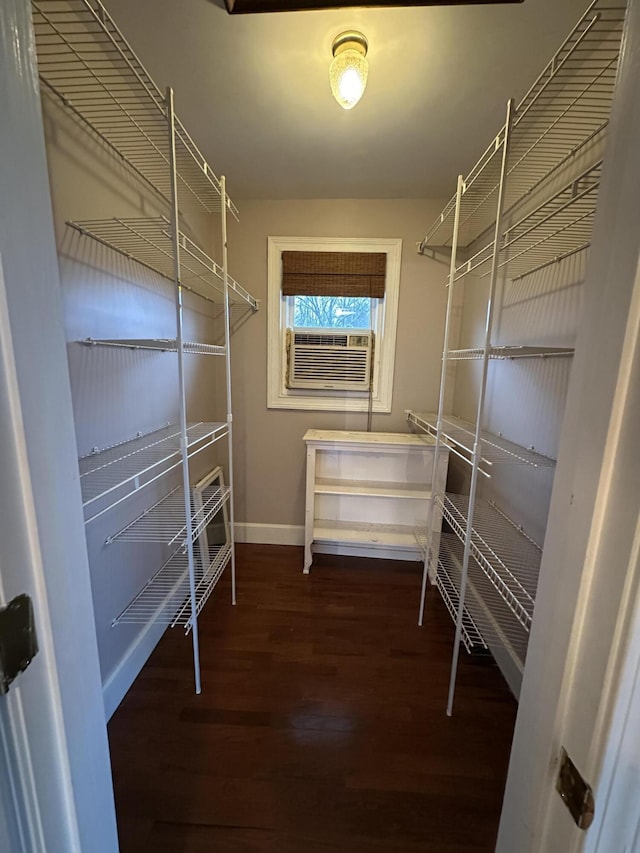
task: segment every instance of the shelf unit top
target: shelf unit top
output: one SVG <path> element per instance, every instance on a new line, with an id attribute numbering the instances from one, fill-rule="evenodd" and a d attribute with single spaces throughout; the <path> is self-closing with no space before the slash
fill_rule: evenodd
<path id="1" fill-rule="evenodd" d="M 106 541 L 107 546 L 116 541 L 141 542 L 152 542 L 183 549 L 187 544 L 186 526 L 183 522 L 185 502 L 183 487 L 175 488 L 155 504 L 118 532 L 108 537 Z M 230 494 L 230 489 L 214 483 L 203 489 L 203 505 L 192 511 L 191 525 L 193 542 L 197 538 L 228 499 Z"/>
<path id="2" fill-rule="evenodd" d="M 169 220 L 164 217 L 150 218 L 115 218 L 104 220 L 68 221 L 67 225 L 107 247 L 153 271 L 172 282 L 174 278 L 173 245 Z M 179 235 L 181 287 L 219 304 L 224 296 L 224 270 L 181 231 Z M 227 277 L 230 303 L 248 304 L 254 311 L 258 309 L 258 300 L 228 274 Z"/>
<path id="3" fill-rule="evenodd" d="M 511 345 L 513 346 L 492 346 L 488 348 L 488 358 L 492 360 L 520 359 L 527 358 L 571 357 L 575 352 L 574 348 L 542 346 Z M 477 360 L 483 358 L 485 350 L 481 347 L 463 349 L 449 350 L 447 354 L 448 359 L 452 361 L 471 360 Z"/>
<path id="4" fill-rule="evenodd" d="M 536 467 L 555 467 L 556 460 L 485 430 L 481 430 L 481 451 L 482 463 L 487 466 L 506 464 L 524 464 Z M 441 432 L 445 439 L 471 456 L 475 439 L 475 424 L 452 415 L 444 415 L 442 421 L 442 428 Z M 406 414 L 409 422 L 432 435 L 436 434 L 438 417 L 437 413 L 421 413 L 410 411 Z M 471 458 L 464 460 L 471 463 Z"/>
<path id="5" fill-rule="evenodd" d="M 130 484 L 135 491 L 143 480 L 147 486 L 147 477 L 156 477 L 167 473 L 179 465 L 181 460 L 181 431 L 177 425 L 168 425 L 162 428 L 79 458 L 79 463 L 82 498 L 85 507 Z M 187 425 L 188 450 L 198 452 L 227 434 L 228 428 L 225 422 L 210 423 L 198 422 Z"/>
<path id="6" fill-rule="evenodd" d="M 419 436 L 409 433 L 394 433 L 376 432 L 308 429 L 303 437 L 304 441 L 310 443 L 344 444 L 348 445 L 393 446 L 420 447 L 435 444 L 435 440 L 429 440 L 430 436 Z"/>
<path id="7" fill-rule="evenodd" d="M 471 553 L 501 600 L 509 609 L 513 618 L 528 632 L 531 626 L 539 573 L 542 549 L 493 504 L 476 498 L 474 509 L 471 543 Z M 443 498 L 438 498 L 444 517 L 460 540 L 464 543 L 469 507 L 469 497 L 447 493 Z"/>
<path id="8" fill-rule="evenodd" d="M 100 346 L 134 350 L 138 349 L 165 352 L 176 352 L 178 348 L 176 339 L 101 339 L 87 338 L 77 342 L 87 346 Z M 183 352 L 190 354 L 224 356 L 226 352 L 226 347 L 188 341 L 183 341 Z"/>
<path id="9" fill-rule="evenodd" d="M 186 554 L 177 553 L 172 556 L 150 580 L 127 607 L 112 621 L 112 627 L 121 624 L 147 624 L 151 621 L 171 627 L 181 626 L 185 628 L 185 634 L 190 632 L 192 625 L 192 619 L 188 567 L 188 560 Z M 196 614 L 199 615 L 228 564 L 231 558 L 231 546 L 227 543 L 219 546 L 209 546 L 210 551 L 215 553 L 209 565 L 204 565 L 199 555 L 194 555 L 194 567 L 196 594 Z"/>
<path id="10" fill-rule="evenodd" d="M 601 176 L 602 160 L 569 182 L 543 203 L 505 230 L 501 237 L 497 269 L 507 269 L 509 278 L 515 281 L 588 248 L 590 244 Z M 454 283 L 472 272 L 481 278 L 490 275 L 494 244 L 493 239 L 473 255 L 457 267 L 454 274 Z"/>
<path id="11" fill-rule="evenodd" d="M 40 79 L 44 87 L 85 123 L 156 191 L 166 200 L 170 199 L 169 135 L 165 97 L 133 50 L 100 0 L 32 0 L 33 16 Z M 196 202 L 200 209 L 212 213 L 221 211 L 221 182 L 177 116 L 175 124 L 178 197 L 181 208 L 189 201 Z M 237 218 L 237 208 L 227 199 L 228 210 Z"/>
<path id="12" fill-rule="evenodd" d="M 590 6 L 513 112 L 507 168 L 505 211 L 507 215 L 549 177 L 578 156 L 588 145 L 605 136 L 615 84 L 626 6 L 618 0 L 596 0 Z M 488 230 L 495 221 L 501 161 L 506 129 L 504 124 L 464 180 L 460 215 L 459 244 L 467 247 Z M 420 245 L 420 252 L 452 246 L 456 200 L 454 195 L 425 235 Z"/>

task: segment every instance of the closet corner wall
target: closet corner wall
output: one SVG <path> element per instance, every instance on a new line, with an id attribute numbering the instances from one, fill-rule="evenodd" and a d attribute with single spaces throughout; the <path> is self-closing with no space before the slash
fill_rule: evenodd
<path id="1" fill-rule="evenodd" d="M 519 104 L 508 103 L 505 122 L 469 174 L 459 177 L 457 191 L 421 242 L 421 253 L 444 258 L 449 267 L 447 314 L 438 412 L 407 414 L 410 427 L 436 437 L 435 465 L 441 446 L 450 448 L 450 472 L 446 492 L 436 497 L 444 519 L 443 534 L 428 528 L 424 570 L 447 601 L 454 600 L 456 629 L 447 713 L 452 713 L 460 643 L 470 652 L 490 650 L 516 697 L 519 693 L 534 610 L 540 562 L 580 306 L 580 295 L 596 206 L 625 15 L 625 4 L 612 0 L 594 0 Z M 420 620 L 425 603 L 423 586 Z"/>
<path id="2" fill-rule="evenodd" d="M 228 274 L 226 217 L 239 215 L 226 190 L 225 179 L 217 177 L 174 112 L 172 91 L 158 88 L 99 0 L 33 0 L 32 5 L 65 311 L 69 361 L 96 626 L 107 718 L 115 709 L 167 626 L 180 626 L 192 637 L 196 693 L 200 691 L 198 616 L 227 566 L 235 595 L 230 337 L 234 328 L 259 308 L 256 299 Z M 219 261 L 213 260 L 210 250 L 213 228 L 219 228 Z"/>

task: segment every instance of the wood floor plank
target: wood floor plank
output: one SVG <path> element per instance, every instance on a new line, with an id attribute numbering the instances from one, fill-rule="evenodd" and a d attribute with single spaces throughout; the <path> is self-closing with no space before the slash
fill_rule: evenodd
<path id="1" fill-rule="evenodd" d="M 228 577 L 222 581 L 201 616 L 202 695 L 194 696 L 190 640 L 168 630 L 108 726 L 122 853 L 148 851 L 242 853 L 490 853 L 494 848 L 517 705 L 494 664 L 463 655 L 453 718 L 444 715 L 454 628 L 436 591 L 429 590 L 424 628 L 415 625 L 420 579 L 419 564 L 318 556 L 310 576 L 302 576 L 300 548 L 240 545 L 237 550 L 239 586 L 238 606 L 230 606 Z"/>

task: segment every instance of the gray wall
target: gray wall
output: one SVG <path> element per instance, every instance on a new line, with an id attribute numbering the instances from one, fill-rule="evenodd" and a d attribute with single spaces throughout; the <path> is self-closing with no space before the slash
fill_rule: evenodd
<path id="1" fill-rule="evenodd" d="M 305 461 L 303 435 L 308 428 L 366 430 L 367 416 L 361 413 L 321 413 L 266 409 L 267 267 L 267 236 L 318 236 L 403 238 L 397 342 L 392 411 L 388 414 L 376 414 L 373 418 L 374 431 L 407 431 L 404 409 L 426 410 L 437 405 L 446 295 L 444 266 L 418 255 L 416 244 L 443 204 L 433 200 L 326 200 L 246 201 L 239 202 L 241 224 L 232 226 L 229 237 L 230 269 L 263 303 L 263 309 L 233 335 L 232 348 L 235 442 L 236 518 L 239 522 L 291 525 L 303 525 Z"/>

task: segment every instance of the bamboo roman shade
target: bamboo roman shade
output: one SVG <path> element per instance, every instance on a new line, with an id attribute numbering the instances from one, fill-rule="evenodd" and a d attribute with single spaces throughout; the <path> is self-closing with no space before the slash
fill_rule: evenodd
<path id="1" fill-rule="evenodd" d="M 291 251 L 282 251 L 283 278 L 282 283 L 282 295 L 287 296 L 303 295 L 308 296 L 333 296 L 383 298 L 385 293 L 386 261 L 387 253 Z"/>

